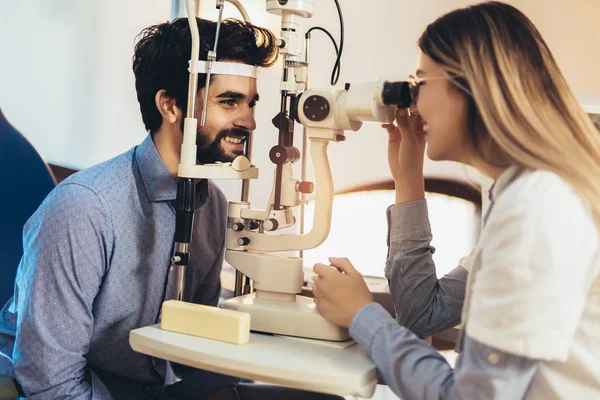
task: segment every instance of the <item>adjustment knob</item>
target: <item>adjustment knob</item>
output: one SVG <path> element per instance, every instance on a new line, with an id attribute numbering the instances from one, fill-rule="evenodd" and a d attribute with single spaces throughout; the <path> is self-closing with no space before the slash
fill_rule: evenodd
<path id="1" fill-rule="evenodd" d="M 306 181 L 302 181 L 297 183 L 297 191 L 304 194 L 311 194 L 314 190 L 314 185 L 312 182 Z"/>
<path id="2" fill-rule="evenodd" d="M 277 220 L 273 218 L 271 218 L 263 222 L 265 223 L 263 225 L 263 226 L 266 231 L 273 231 L 278 229 L 278 226 L 279 224 Z"/>
<path id="3" fill-rule="evenodd" d="M 243 230 L 244 228 L 244 224 L 239 222 L 237 222 L 232 225 L 232 230 L 236 232 L 239 232 Z"/>
<path id="4" fill-rule="evenodd" d="M 303 112 L 307 119 L 311 121 L 318 122 L 325 120 L 329 116 L 330 112 L 330 106 L 329 102 L 325 97 L 318 95 L 312 95 L 305 100 L 303 108 Z"/>
<path id="5" fill-rule="evenodd" d="M 243 238 L 239 238 L 237 242 L 239 246 L 245 246 L 249 244 L 250 243 L 250 239 L 247 237 L 241 237 Z"/>
<path id="6" fill-rule="evenodd" d="M 290 162 L 295 163 L 300 157 L 300 151 L 296 147 L 290 146 L 277 145 L 270 149 L 269 155 L 270 159 L 273 163 L 277 165 L 281 165 Z"/>

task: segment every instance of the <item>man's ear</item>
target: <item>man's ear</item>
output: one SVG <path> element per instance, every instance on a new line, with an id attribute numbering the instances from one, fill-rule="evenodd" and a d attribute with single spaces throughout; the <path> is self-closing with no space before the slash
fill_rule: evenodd
<path id="1" fill-rule="evenodd" d="M 175 98 L 171 97 L 167 95 L 166 90 L 162 89 L 156 93 L 155 98 L 155 102 L 156 106 L 162 117 L 163 122 L 174 124 L 181 118 L 181 109 L 177 107 Z"/>

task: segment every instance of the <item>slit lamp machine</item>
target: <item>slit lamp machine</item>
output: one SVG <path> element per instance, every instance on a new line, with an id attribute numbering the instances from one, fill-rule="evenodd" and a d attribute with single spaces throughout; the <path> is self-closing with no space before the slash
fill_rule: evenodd
<path id="1" fill-rule="evenodd" d="M 235 297 L 220 304 L 222 308 L 246 312 L 251 315 L 251 330 L 261 332 L 333 341 L 349 340 L 348 330 L 337 327 L 323 318 L 316 308 L 312 298 L 300 296 L 304 279 L 302 258 L 274 253 L 305 250 L 317 247 L 327 238 L 330 228 L 334 189 L 327 151 L 329 144 L 345 141 L 345 131 L 358 131 L 365 121 L 392 122 L 396 109 L 408 107 L 411 102 L 410 83 L 381 81 L 347 84 L 344 89 L 314 89 L 308 87 L 308 42 L 303 25 L 304 21 L 312 17 L 316 0 L 266 0 L 266 11 L 281 17 L 281 32 L 277 41 L 283 69 L 280 85 L 281 107 L 273 121 L 279 132 L 278 141 L 269 152 L 270 160 L 276 165 L 271 196 L 264 209 L 252 208 L 248 200 L 249 180 L 258 178 L 258 169 L 249 161 L 252 136 L 247 142 L 245 155 L 239 156 L 232 162 L 196 165 L 196 135 L 198 122 L 194 117 L 195 105 L 199 74 L 206 74 L 206 97 L 212 74 L 240 75 L 256 78 L 257 68 L 249 65 L 217 61 L 217 44 L 225 0 L 215 1 L 219 12 L 214 46 L 207 60 L 199 60 L 199 33 L 195 18 L 195 1 L 187 0 L 186 5 L 192 37 L 188 102 L 184 127 L 176 204 L 176 232 L 172 264 L 178 268 L 178 283 L 177 300 L 184 301 L 185 269 L 190 259 L 189 246 L 192 235 L 195 179 L 243 179 L 242 201 L 229 201 L 225 260 L 237 270 Z M 310 141 L 310 157 L 314 166 L 315 184 L 293 177 L 292 164 L 301 159 L 301 152 L 293 144 L 295 121 L 304 127 L 305 143 Z M 278 232 L 295 225 L 294 209 L 306 203 L 303 194 L 315 192 L 315 210 L 312 228 L 309 232 L 296 234 Z M 240 2 L 230 0 L 244 15 L 248 16 Z M 202 111 L 201 126 L 205 126 L 207 116 L 205 107 Z M 254 292 L 250 290 L 248 279 L 252 280 Z"/>

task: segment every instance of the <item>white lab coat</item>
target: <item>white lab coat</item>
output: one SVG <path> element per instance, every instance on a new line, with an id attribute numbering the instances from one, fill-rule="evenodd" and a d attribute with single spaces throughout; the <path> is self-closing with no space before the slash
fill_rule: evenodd
<path id="1" fill-rule="evenodd" d="M 477 341 L 510 353 L 543 361 L 527 393 L 526 399 L 600 399 L 600 269 L 599 234 L 591 213 L 580 197 L 562 178 L 548 171 L 522 171 L 514 167 L 504 172 L 492 189 L 493 206 L 490 212 L 477 248 L 469 255 L 464 265 L 470 271 L 463 313 L 463 323 L 468 334 Z"/>

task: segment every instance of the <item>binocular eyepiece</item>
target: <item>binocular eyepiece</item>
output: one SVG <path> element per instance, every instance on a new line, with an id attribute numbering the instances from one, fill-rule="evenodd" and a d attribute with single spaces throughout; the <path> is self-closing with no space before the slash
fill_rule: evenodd
<path id="1" fill-rule="evenodd" d="M 414 99 L 412 95 L 409 83 L 405 81 L 399 81 L 393 82 L 385 81 L 383 86 L 382 95 L 382 101 L 386 106 L 390 106 L 394 105 L 400 108 L 408 108 L 412 103 Z"/>
<path id="2" fill-rule="evenodd" d="M 320 124 L 333 114 L 337 117 L 328 124 L 333 124 L 341 129 L 348 129 L 352 122 L 377 121 L 382 122 L 389 121 L 395 114 L 394 108 L 409 108 L 414 100 L 412 85 L 406 81 L 390 81 L 381 80 L 377 81 L 352 84 L 347 83 L 343 91 L 327 89 L 310 89 L 292 98 L 290 104 L 290 117 L 300 123 L 300 113 L 311 123 Z"/>

